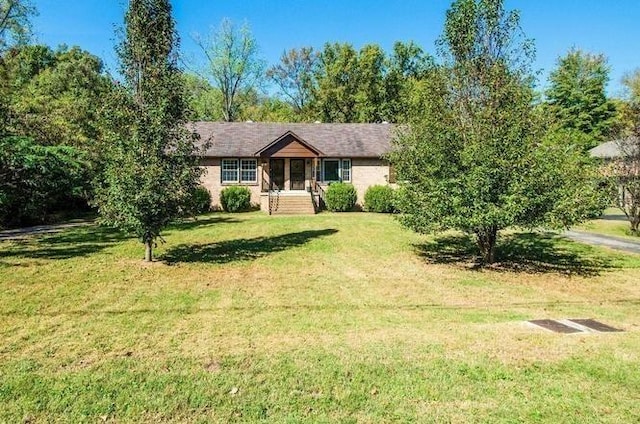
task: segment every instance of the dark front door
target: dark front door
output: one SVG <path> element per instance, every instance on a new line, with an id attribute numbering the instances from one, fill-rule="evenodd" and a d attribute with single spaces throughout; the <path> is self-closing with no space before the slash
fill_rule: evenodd
<path id="1" fill-rule="evenodd" d="M 270 189 L 273 190 L 283 190 L 285 178 L 284 177 L 284 159 L 271 159 L 269 167 L 270 171 L 270 180 L 271 184 Z"/>
<path id="2" fill-rule="evenodd" d="M 291 190 L 305 190 L 305 159 L 290 159 L 290 182 Z"/>

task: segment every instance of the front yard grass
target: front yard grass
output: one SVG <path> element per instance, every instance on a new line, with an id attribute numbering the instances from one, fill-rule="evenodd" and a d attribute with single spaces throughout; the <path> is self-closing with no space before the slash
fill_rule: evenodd
<path id="1" fill-rule="evenodd" d="M 477 270 L 472 265 L 472 245 L 455 232 L 438 237 L 419 236 L 404 229 L 390 216 L 360 213 L 274 218 L 259 213 L 213 214 L 172 227 L 157 250 L 158 262 L 143 264 L 141 243 L 100 227 L 78 228 L 47 237 L 0 243 L 0 422 L 301 422 L 638 422 L 640 418 L 640 256 L 565 241 L 556 235 L 511 233 L 502 239 L 500 266 Z M 561 335 L 530 327 L 523 321 L 544 318 L 594 318 L 623 329 L 624 333 Z"/>
<path id="2" fill-rule="evenodd" d="M 640 237 L 631 233 L 630 228 L 630 224 L 627 218 L 621 210 L 616 208 L 608 208 L 599 219 L 589 221 L 577 227 L 576 229 L 584 231 L 616 237 L 634 241 L 640 241 Z"/>

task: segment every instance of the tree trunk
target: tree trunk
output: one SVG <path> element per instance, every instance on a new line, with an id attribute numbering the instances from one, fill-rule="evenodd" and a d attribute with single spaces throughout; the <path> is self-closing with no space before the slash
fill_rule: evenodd
<path id="1" fill-rule="evenodd" d="M 640 224 L 640 216 L 633 216 L 630 221 L 631 229 L 631 233 L 635 235 L 638 235 L 638 231 Z"/>
<path id="2" fill-rule="evenodd" d="M 495 262 L 495 248 L 497 237 L 497 231 L 498 231 L 496 226 L 490 226 L 492 227 L 483 228 L 476 231 L 477 243 L 480 250 L 481 255 L 483 264 L 491 264 Z"/>
<path id="3" fill-rule="evenodd" d="M 153 260 L 153 242 L 152 240 L 149 240 L 145 241 L 145 261 L 148 262 L 152 262 Z"/>

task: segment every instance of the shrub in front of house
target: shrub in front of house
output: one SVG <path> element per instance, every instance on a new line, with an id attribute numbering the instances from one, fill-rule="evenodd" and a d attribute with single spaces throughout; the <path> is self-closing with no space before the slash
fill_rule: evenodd
<path id="1" fill-rule="evenodd" d="M 203 214 L 211 211 L 211 207 L 212 199 L 211 194 L 208 189 L 202 186 L 196 187 L 189 200 L 188 210 L 189 214 L 194 215 Z"/>
<path id="2" fill-rule="evenodd" d="M 223 189 L 220 194 L 220 202 L 224 211 L 229 212 L 236 212 L 249 210 L 251 206 L 250 202 L 251 198 L 251 192 L 247 187 L 237 186 L 231 186 Z"/>
<path id="3" fill-rule="evenodd" d="M 394 200 L 395 194 L 395 190 L 389 186 L 379 185 L 375 185 L 368 188 L 364 197 L 364 209 L 369 212 L 384 213 L 392 213 L 395 209 Z"/>
<path id="4" fill-rule="evenodd" d="M 325 202 L 328 210 L 336 212 L 344 212 L 353 210 L 357 200 L 357 195 L 355 187 L 353 185 L 345 183 L 332 183 L 327 189 L 325 197 Z"/>

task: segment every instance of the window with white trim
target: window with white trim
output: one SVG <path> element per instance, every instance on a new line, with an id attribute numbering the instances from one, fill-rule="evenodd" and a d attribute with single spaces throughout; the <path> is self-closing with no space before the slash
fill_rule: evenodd
<path id="1" fill-rule="evenodd" d="M 334 182 L 341 181 L 350 182 L 352 177 L 352 172 L 351 159 L 324 159 L 322 162 L 322 181 L 327 182 Z"/>
<path id="2" fill-rule="evenodd" d="M 238 159 L 223 159 L 221 168 L 222 170 L 222 183 L 237 183 L 239 175 L 238 168 Z"/>
<path id="3" fill-rule="evenodd" d="M 245 183 L 257 183 L 257 159 L 241 159 L 241 165 L 240 182 Z"/>
<path id="4" fill-rule="evenodd" d="M 222 183 L 229 184 L 237 183 L 252 184 L 257 183 L 257 159 L 223 159 L 221 165 L 221 175 Z"/>
<path id="5" fill-rule="evenodd" d="M 343 159 L 342 162 L 342 173 L 341 178 L 342 176 L 342 181 L 351 181 L 351 160 L 349 159 Z"/>
<path id="6" fill-rule="evenodd" d="M 340 165 L 341 161 L 338 159 L 323 159 L 323 181 L 328 182 L 333 182 L 340 181 Z"/>

